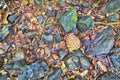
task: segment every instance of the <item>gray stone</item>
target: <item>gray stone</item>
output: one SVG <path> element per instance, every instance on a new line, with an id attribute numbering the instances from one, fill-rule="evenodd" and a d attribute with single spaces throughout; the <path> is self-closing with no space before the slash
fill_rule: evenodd
<path id="1" fill-rule="evenodd" d="M 83 31 L 91 30 L 94 26 L 94 21 L 91 16 L 85 16 L 81 18 L 80 19 L 77 24 L 77 27 L 80 32 L 85 32 Z"/>
<path id="2" fill-rule="evenodd" d="M 95 37 L 90 44 L 91 45 L 87 48 L 86 52 L 90 53 L 94 55 L 108 54 L 112 48 L 114 44 L 114 40 L 115 41 L 113 36 L 112 33 L 113 30 L 112 27 L 109 27 L 102 32 L 96 35 Z"/>
<path id="3" fill-rule="evenodd" d="M 46 76 L 44 75 L 48 72 L 49 68 L 45 62 L 40 60 L 38 61 L 37 61 L 29 65 L 22 69 L 22 70 L 18 75 L 18 80 L 31 80 L 38 79 L 44 76 Z"/>
<path id="4" fill-rule="evenodd" d="M 52 44 L 54 39 L 53 36 L 54 35 L 49 34 L 51 35 L 47 35 L 43 34 L 42 37 L 41 37 L 43 42 L 48 44 Z"/>
<path id="5" fill-rule="evenodd" d="M 25 55 L 23 50 L 21 49 L 20 49 L 16 51 L 15 54 L 15 61 L 20 60 L 21 60 L 25 59 Z"/>
<path id="6" fill-rule="evenodd" d="M 89 69 L 90 65 L 90 64 L 89 60 L 85 57 L 80 57 L 81 68 L 82 67 L 84 69 Z"/>
<path id="7" fill-rule="evenodd" d="M 59 22 L 60 23 L 62 27 L 65 32 L 69 32 L 75 28 L 76 28 L 77 18 L 77 12 L 75 8 L 72 8 L 70 9 L 66 12 L 60 17 Z"/>
<path id="8" fill-rule="evenodd" d="M 17 22 L 18 22 L 18 16 L 15 14 L 11 14 L 13 15 L 8 16 L 8 21 L 12 23 Z"/>
<path id="9" fill-rule="evenodd" d="M 103 14 L 104 12 L 104 14 L 109 13 L 118 12 L 120 9 L 120 0 L 112 0 L 108 2 L 108 4 L 107 2 L 105 6 L 103 6 L 101 10 Z"/>
<path id="10" fill-rule="evenodd" d="M 10 33 L 9 28 L 11 27 L 9 25 L 5 25 L 5 27 L 4 25 L 2 29 L 0 29 L 0 40 L 4 40 Z"/>

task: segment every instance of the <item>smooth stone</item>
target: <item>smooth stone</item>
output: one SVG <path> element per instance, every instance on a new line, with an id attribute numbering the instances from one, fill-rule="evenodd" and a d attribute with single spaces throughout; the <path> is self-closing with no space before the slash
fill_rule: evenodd
<path id="1" fill-rule="evenodd" d="M 27 39 L 28 38 L 33 37 L 37 34 L 37 31 L 31 31 L 27 33 L 26 34 Z"/>
<path id="2" fill-rule="evenodd" d="M 17 22 L 18 22 L 18 16 L 15 14 L 11 14 L 13 15 L 8 16 L 8 21 L 12 23 Z"/>
<path id="3" fill-rule="evenodd" d="M 5 27 L 4 25 L 2 29 L 0 29 L 0 40 L 4 40 L 10 33 L 9 28 L 10 30 L 10 26 L 9 25 L 5 25 Z"/>
<path id="4" fill-rule="evenodd" d="M 68 49 L 72 50 L 76 50 L 80 48 L 81 47 L 81 43 L 78 37 L 75 35 L 71 33 L 70 33 L 66 35 L 66 40 L 65 38 L 66 42 L 66 47 L 67 45 Z"/>
<path id="5" fill-rule="evenodd" d="M 112 0 L 108 2 L 107 1 L 106 5 L 104 5 L 101 9 L 101 10 L 103 14 L 110 13 L 118 12 L 120 9 L 120 0 Z"/>
<path id="6" fill-rule="evenodd" d="M 70 9 L 66 12 L 60 17 L 59 22 L 60 23 L 62 27 L 65 32 L 69 32 L 75 28 L 76 28 L 77 18 L 77 12 L 75 8 L 72 8 Z"/>
<path id="7" fill-rule="evenodd" d="M 90 63 L 88 59 L 84 57 L 80 57 L 81 68 L 82 67 L 84 69 L 89 69 L 90 65 Z"/>
<path id="8" fill-rule="evenodd" d="M 44 74 L 48 74 L 47 73 L 49 69 L 49 68 L 45 62 L 40 60 L 38 61 L 37 61 L 29 65 L 22 69 L 22 70 L 18 75 L 18 80 L 27 80 L 25 79 L 29 80 L 33 80 L 38 79 L 44 76 L 46 75 Z"/>
<path id="9" fill-rule="evenodd" d="M 49 34 L 51 35 L 44 35 L 43 33 L 42 37 L 41 37 L 43 42 L 48 44 L 52 44 L 54 39 L 53 36 L 54 35 Z"/>
<path id="10" fill-rule="evenodd" d="M 39 24 L 43 26 L 45 23 L 45 19 L 43 15 L 38 16 L 37 18 L 39 22 Z"/>
<path id="11" fill-rule="evenodd" d="M 77 27 L 80 32 L 82 32 L 90 30 L 93 28 L 95 23 L 94 22 L 94 21 L 91 16 L 85 16 L 81 18 L 80 19 L 77 24 Z"/>
<path id="12" fill-rule="evenodd" d="M 16 51 L 15 54 L 15 61 L 20 60 L 21 60 L 25 59 L 25 55 L 23 50 L 21 49 L 20 49 Z"/>

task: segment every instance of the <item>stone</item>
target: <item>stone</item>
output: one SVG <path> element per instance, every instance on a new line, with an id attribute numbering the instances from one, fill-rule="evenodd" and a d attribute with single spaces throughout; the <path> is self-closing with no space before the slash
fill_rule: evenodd
<path id="1" fill-rule="evenodd" d="M 4 40 L 10 33 L 9 28 L 11 27 L 9 25 L 5 25 L 5 27 L 4 25 L 2 29 L 0 29 L 0 40 Z"/>
<path id="2" fill-rule="evenodd" d="M 62 73 L 60 69 L 55 69 L 48 75 L 47 79 L 44 80 L 58 80 L 61 76 Z"/>
<path id="3" fill-rule="evenodd" d="M 80 66 L 80 60 L 78 56 L 74 55 L 70 54 L 72 55 L 66 55 L 64 59 L 65 63 L 65 64 L 67 67 L 68 71 L 71 71 L 76 69 L 80 69 L 81 64 Z"/>
<path id="4" fill-rule="evenodd" d="M 55 40 L 56 42 L 60 42 L 61 40 L 61 36 L 59 31 L 58 31 L 55 36 Z"/>
<path id="5" fill-rule="evenodd" d="M 34 37 L 37 33 L 37 31 L 31 31 L 27 33 L 26 32 L 26 37 L 29 38 Z"/>
<path id="6" fill-rule="evenodd" d="M 97 80 L 120 80 L 120 78 L 116 75 L 110 72 L 106 73 L 103 73 L 105 74 L 98 76 Z"/>
<path id="7" fill-rule="evenodd" d="M 42 0 L 35 0 L 35 3 L 39 5 L 42 4 Z"/>
<path id="8" fill-rule="evenodd" d="M 55 11 L 54 8 L 50 7 L 48 7 L 47 12 L 46 16 L 47 15 L 49 17 L 54 16 L 55 15 Z"/>
<path id="9" fill-rule="evenodd" d="M 15 14 L 11 14 L 13 15 L 8 16 L 8 21 L 12 23 L 13 23 L 16 22 L 14 23 L 18 22 L 18 16 Z"/>
<path id="10" fill-rule="evenodd" d="M 89 54 L 95 55 L 108 54 L 112 48 L 114 44 L 114 40 L 115 41 L 113 36 L 112 33 L 113 30 L 112 27 L 108 27 L 108 28 L 104 30 L 100 33 L 98 33 L 92 41 L 90 45 L 87 49 L 86 52 L 91 53 Z"/>
<path id="11" fill-rule="evenodd" d="M 58 54 L 61 60 L 62 59 L 63 59 L 67 53 L 63 50 L 60 50 L 58 53 Z"/>
<path id="12" fill-rule="evenodd" d="M 89 69 L 90 65 L 90 64 L 89 60 L 85 57 L 80 57 L 81 68 L 82 67 L 84 69 Z"/>
<path id="13" fill-rule="evenodd" d="M 113 53 L 110 57 L 115 67 L 120 67 L 120 56 L 119 55 L 114 53 L 114 55 Z"/>
<path id="14" fill-rule="evenodd" d="M 77 12 L 75 8 L 72 8 L 70 9 L 66 12 L 60 17 L 59 22 L 60 23 L 62 27 L 65 32 L 69 32 L 75 28 L 76 28 L 77 18 Z"/>
<path id="15" fill-rule="evenodd" d="M 27 80 L 25 79 L 29 80 L 33 80 L 38 79 L 44 76 L 46 75 L 44 74 L 48 74 L 47 73 L 49 69 L 49 68 L 45 62 L 40 60 L 38 61 L 37 61 L 29 65 L 22 69 L 22 70 L 18 75 L 18 80 Z"/>
<path id="16" fill-rule="evenodd" d="M 103 14 L 110 13 L 118 12 L 120 9 L 120 0 L 112 0 L 108 2 L 107 1 L 106 5 L 104 5 L 101 9 L 101 10 Z"/>
<path id="17" fill-rule="evenodd" d="M 78 37 L 71 33 L 70 33 L 66 35 L 66 47 L 67 45 L 68 49 L 75 50 L 79 49 L 81 45 L 80 41 Z"/>
<path id="18" fill-rule="evenodd" d="M 47 35 L 43 34 L 42 37 L 41 37 L 43 42 L 48 44 L 52 44 L 54 39 L 53 36 L 54 35 L 49 34 L 51 35 Z"/>
<path id="19" fill-rule="evenodd" d="M 15 61 L 20 60 L 21 60 L 25 59 L 25 55 L 23 50 L 21 49 L 20 49 L 16 51 L 15 54 Z"/>
<path id="20" fill-rule="evenodd" d="M 117 14 L 113 14 L 113 15 L 108 16 L 108 20 L 109 22 L 113 22 L 117 21 L 119 17 L 118 16 Z"/>
<path id="21" fill-rule="evenodd" d="M 91 16 L 85 16 L 81 18 L 80 19 L 77 23 L 77 27 L 80 32 L 83 32 L 93 29 L 95 23 L 94 22 L 94 21 Z"/>

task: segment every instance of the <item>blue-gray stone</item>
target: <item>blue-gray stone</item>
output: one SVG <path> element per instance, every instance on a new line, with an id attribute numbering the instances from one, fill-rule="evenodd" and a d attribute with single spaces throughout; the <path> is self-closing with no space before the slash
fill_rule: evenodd
<path id="1" fill-rule="evenodd" d="M 5 27 L 4 25 L 2 29 L 0 29 L 0 40 L 4 40 L 10 33 L 9 28 L 11 27 L 9 25 L 5 25 Z"/>
<path id="2" fill-rule="evenodd" d="M 55 36 L 55 40 L 56 42 L 60 42 L 61 40 L 61 36 L 59 31 L 58 31 Z"/>
<path id="3" fill-rule="evenodd" d="M 90 65 L 90 64 L 89 60 L 85 57 L 80 57 L 81 68 L 82 67 L 84 69 L 89 69 Z"/>
<path id="4" fill-rule="evenodd" d="M 77 24 L 77 27 L 80 32 L 82 32 L 90 30 L 94 27 L 94 21 L 91 16 L 85 16 L 81 18 L 80 19 Z"/>
<path id="5" fill-rule="evenodd" d="M 51 35 L 44 35 L 43 33 L 42 37 L 41 37 L 43 42 L 48 44 L 52 44 L 54 39 L 53 36 L 54 35 L 49 34 Z"/>
<path id="6" fill-rule="evenodd" d="M 13 15 L 8 16 L 8 21 L 12 23 L 17 22 L 18 22 L 18 16 L 15 14 L 11 14 Z"/>
<path id="7" fill-rule="evenodd" d="M 18 80 L 31 80 L 38 79 L 44 76 L 46 76 L 44 75 L 48 72 L 49 68 L 45 62 L 40 60 L 38 61 L 37 61 L 29 65 L 22 69 L 22 70 L 18 75 Z"/>
<path id="8" fill-rule="evenodd" d="M 94 39 L 93 39 L 91 44 L 90 42 L 90 47 L 87 48 L 86 52 L 90 53 L 94 55 L 108 54 L 112 48 L 114 44 L 114 40 L 115 42 L 113 35 L 111 35 L 113 30 L 111 27 L 109 27 L 102 32 L 96 35 Z"/>
<path id="9" fill-rule="evenodd" d="M 110 22 L 114 22 L 118 20 L 118 15 L 117 14 L 113 14 L 113 15 L 108 16 L 108 21 Z"/>
<path id="10" fill-rule="evenodd" d="M 61 60 L 62 59 L 63 59 L 67 53 L 63 50 L 60 50 L 58 53 L 58 54 Z"/>
<path id="11" fill-rule="evenodd" d="M 0 69 L 2 67 L 3 63 L 3 59 L 0 55 Z"/>
<path id="12" fill-rule="evenodd" d="M 106 5 L 103 6 L 101 10 L 103 14 L 109 13 L 118 12 L 120 9 L 120 0 L 110 0 L 112 1 L 108 1 L 106 4 Z"/>
<path id="13" fill-rule="evenodd" d="M 35 3 L 39 5 L 42 4 L 42 0 L 35 0 Z"/>
<path id="14" fill-rule="evenodd" d="M 62 73 L 60 69 L 56 69 L 54 70 L 53 71 L 50 75 L 49 73 L 47 80 L 58 80 L 61 76 Z"/>
<path id="15" fill-rule="evenodd" d="M 60 23 L 62 27 L 65 32 L 69 32 L 75 28 L 76 28 L 77 18 L 77 12 L 75 8 L 72 8 L 70 9 L 62 15 L 59 19 L 59 23 Z"/>

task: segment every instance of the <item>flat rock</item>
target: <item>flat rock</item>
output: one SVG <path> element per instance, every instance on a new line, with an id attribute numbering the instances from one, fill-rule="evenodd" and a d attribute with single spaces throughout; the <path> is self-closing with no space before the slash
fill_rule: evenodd
<path id="1" fill-rule="evenodd" d="M 27 66 L 28 67 L 23 68 L 21 72 L 20 72 L 18 76 L 18 80 L 33 80 L 38 79 L 42 77 L 48 72 L 49 68 L 45 62 L 40 60 L 38 61 L 37 61 L 33 63 L 32 64 Z"/>
<path id="2" fill-rule="evenodd" d="M 75 8 L 72 8 L 70 9 L 66 12 L 60 17 L 59 22 L 60 23 L 62 27 L 65 32 L 69 32 L 75 28 L 76 28 L 77 18 L 77 12 Z"/>

